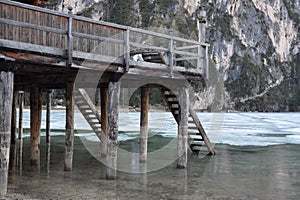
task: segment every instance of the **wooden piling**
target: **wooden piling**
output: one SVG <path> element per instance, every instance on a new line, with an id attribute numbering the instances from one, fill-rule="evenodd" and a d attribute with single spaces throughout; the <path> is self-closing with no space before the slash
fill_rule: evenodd
<path id="1" fill-rule="evenodd" d="M 148 134 L 148 119 L 149 101 L 149 88 L 147 87 L 142 87 L 141 90 L 141 103 L 140 122 L 140 162 L 146 162 L 147 158 L 147 152 Z"/>
<path id="2" fill-rule="evenodd" d="M 12 109 L 11 126 L 11 144 L 15 144 L 16 142 L 16 137 L 17 123 L 16 116 L 17 118 L 17 113 L 16 109 L 17 103 L 17 93 L 19 92 L 15 91 L 14 90 L 13 95 Z"/>
<path id="3" fill-rule="evenodd" d="M 107 151 L 107 147 L 108 129 L 108 89 L 107 87 L 103 87 L 100 92 L 101 94 L 101 127 L 102 131 L 101 136 L 101 157 L 106 157 Z"/>
<path id="4" fill-rule="evenodd" d="M 119 107 L 120 86 L 120 82 L 109 82 L 108 89 L 108 137 L 107 158 L 106 156 L 107 165 L 106 178 L 109 179 L 116 179 L 117 161 L 117 151 L 118 139 L 117 141 L 118 133 L 118 117 L 119 111 L 118 107 Z"/>
<path id="5" fill-rule="evenodd" d="M 41 101 L 41 91 L 36 84 L 32 84 L 30 90 L 30 131 L 31 151 L 31 164 L 34 165 L 39 165 L 40 161 L 40 147 L 39 149 L 40 143 L 40 137 L 41 117 L 41 110 L 42 106 L 39 104 L 43 103 Z"/>
<path id="6" fill-rule="evenodd" d="M 22 173 L 23 165 L 23 140 L 21 139 L 22 140 L 17 140 L 17 156 L 16 160 L 17 164 L 17 168 L 21 177 Z"/>
<path id="7" fill-rule="evenodd" d="M 188 115 L 189 99 L 189 95 L 188 88 L 179 88 L 179 93 L 178 98 L 180 107 L 179 112 L 178 137 L 178 141 L 177 158 L 178 156 L 177 164 L 177 168 L 186 168 L 187 166 L 187 158 L 188 138 Z"/>
<path id="8" fill-rule="evenodd" d="M 48 143 L 46 145 L 46 172 L 48 176 L 50 172 L 50 166 L 51 156 L 50 158 L 51 154 L 51 145 L 52 144 Z"/>
<path id="9" fill-rule="evenodd" d="M 13 93 L 13 88 L 14 76 L 13 72 L 0 71 L 0 76 L 0 196 L 4 196 L 7 192 L 8 165 L 9 163 L 10 139 L 11 135 L 11 124 Z"/>
<path id="10" fill-rule="evenodd" d="M 66 85 L 66 126 L 65 145 L 65 155 L 64 170 L 67 171 L 72 171 L 73 156 L 74 136 L 74 95 L 73 97 L 74 83 L 72 82 L 67 82 Z"/>
<path id="11" fill-rule="evenodd" d="M 21 139 L 22 139 L 23 131 L 23 117 L 24 101 L 24 93 L 25 92 L 21 91 L 19 93 L 19 118 L 18 133 L 18 138 Z"/>
<path id="12" fill-rule="evenodd" d="M 46 111 L 46 143 L 49 143 L 50 141 L 50 120 L 51 106 L 52 94 L 52 90 L 48 90 L 47 92 L 47 96 Z"/>
<path id="13" fill-rule="evenodd" d="M 9 171 L 15 171 L 16 165 L 16 158 L 17 154 L 16 149 L 16 144 L 11 143 L 10 149 L 9 164 Z"/>

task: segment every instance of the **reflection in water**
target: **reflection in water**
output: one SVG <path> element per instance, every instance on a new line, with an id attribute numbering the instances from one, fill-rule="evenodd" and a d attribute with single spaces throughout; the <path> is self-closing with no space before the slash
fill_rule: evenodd
<path id="1" fill-rule="evenodd" d="M 16 166 L 21 176 L 22 174 L 23 166 L 22 168 L 23 162 L 23 139 L 21 138 L 22 139 L 18 139 L 16 145 L 17 143 L 17 157 L 16 155 L 17 161 Z"/>
<path id="2" fill-rule="evenodd" d="M 46 154 L 45 159 L 46 157 L 46 174 L 49 175 L 50 171 L 50 158 L 51 152 L 50 154 L 51 150 L 50 152 L 51 148 L 51 143 L 50 142 L 46 144 Z"/>
<path id="3" fill-rule="evenodd" d="M 15 170 L 16 160 L 16 144 L 11 144 L 10 146 L 10 150 L 9 165 L 9 170 L 11 171 Z"/>
<path id="4" fill-rule="evenodd" d="M 268 147 L 238 147 L 223 145 L 216 145 L 218 154 L 213 157 L 205 157 L 201 159 L 196 155 L 188 153 L 188 169 L 176 169 L 176 162 L 157 171 L 145 173 L 127 173 L 118 171 L 118 180 L 105 180 L 106 167 L 88 153 L 82 144 L 79 138 L 75 137 L 74 154 L 74 164 L 72 172 L 64 173 L 64 136 L 53 136 L 51 146 L 51 158 L 50 154 L 50 145 L 41 143 L 41 157 L 40 171 L 34 171 L 30 165 L 30 140 L 25 138 L 23 142 L 17 143 L 14 151 L 11 151 L 13 161 L 9 164 L 16 164 L 10 167 L 10 172 L 22 171 L 22 173 L 9 173 L 9 193 L 17 193 L 26 194 L 24 198 L 71 199 L 186 199 L 291 199 L 299 198 L 300 174 L 300 145 L 280 145 Z M 131 157 L 135 168 L 139 167 L 140 172 L 147 172 L 147 164 L 135 163 L 139 158 Z"/>

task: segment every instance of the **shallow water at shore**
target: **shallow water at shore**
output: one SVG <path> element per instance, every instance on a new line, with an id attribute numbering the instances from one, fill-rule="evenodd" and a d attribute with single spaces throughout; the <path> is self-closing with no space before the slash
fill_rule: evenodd
<path id="1" fill-rule="evenodd" d="M 105 180 L 105 173 L 106 168 L 86 150 L 79 137 L 75 137 L 73 172 L 64 172 L 64 136 L 53 136 L 51 140 L 50 151 L 45 143 L 45 138 L 41 137 L 41 161 L 39 167 L 31 167 L 29 160 L 30 151 L 29 138 L 23 138 L 22 158 L 18 157 L 18 144 L 13 149 L 11 156 L 15 160 L 10 162 L 8 193 L 9 198 L 17 197 L 27 199 L 298 199 L 300 195 L 300 145 L 288 144 L 258 147 L 242 146 L 216 145 L 217 156 L 200 158 L 189 151 L 187 169 L 176 169 L 176 162 L 159 170 L 142 174 L 119 172 L 116 180 Z M 168 142 L 169 138 L 156 135 L 150 138 L 149 148 L 153 150 Z M 137 141 L 133 140 L 121 142 L 120 147 L 133 152 Z"/>

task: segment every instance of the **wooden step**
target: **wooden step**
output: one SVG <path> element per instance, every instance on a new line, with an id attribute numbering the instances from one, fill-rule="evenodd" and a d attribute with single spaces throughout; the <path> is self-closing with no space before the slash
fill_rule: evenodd
<path id="1" fill-rule="evenodd" d="M 99 113 L 94 104 L 84 89 L 77 89 L 75 93 L 74 92 L 75 102 L 79 110 L 82 114 L 90 126 L 98 137 L 100 140 L 101 130 L 101 118 Z"/>
<path id="2" fill-rule="evenodd" d="M 97 125 L 101 126 L 102 125 L 98 122 L 96 122 L 90 121 L 89 124 L 95 126 L 93 125 Z"/>
<path id="3" fill-rule="evenodd" d="M 193 130 L 198 130 L 198 127 L 194 126 L 188 126 L 188 129 Z"/>
<path id="4" fill-rule="evenodd" d="M 167 100 L 168 105 L 170 106 L 171 104 L 175 104 L 179 105 L 179 103 L 177 99 L 171 98 Z"/>
<path id="5" fill-rule="evenodd" d="M 193 138 L 192 137 L 193 141 L 203 142 L 204 140 L 201 138 Z"/>
<path id="6" fill-rule="evenodd" d="M 166 94 L 163 94 L 165 98 L 171 98 L 169 97 L 177 98 L 177 96 L 176 95 L 172 93 L 168 94 L 164 93 Z"/>

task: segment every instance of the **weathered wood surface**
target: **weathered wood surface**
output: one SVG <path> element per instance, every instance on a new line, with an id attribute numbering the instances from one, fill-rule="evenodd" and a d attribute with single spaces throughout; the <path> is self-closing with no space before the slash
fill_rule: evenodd
<path id="1" fill-rule="evenodd" d="M 124 68 L 124 72 L 130 71 L 130 53 L 139 48 L 139 51 L 147 51 L 169 53 L 169 70 L 172 76 L 172 69 L 176 71 L 177 60 L 182 65 L 187 61 L 193 65 L 182 66 L 187 69 L 193 69 L 195 73 L 201 74 L 208 71 L 208 62 L 199 62 L 199 58 L 207 61 L 207 50 L 209 45 L 205 43 L 186 39 L 167 34 L 160 33 L 101 21 L 98 21 L 83 17 L 75 16 L 71 13 L 67 14 L 10 1 L 0 0 L 0 46 L 20 50 L 27 50 L 38 54 L 45 53 L 51 56 L 59 56 L 65 60 L 67 66 L 72 66 L 73 60 L 84 59 L 93 59 L 98 57 L 105 56 L 114 58 L 110 62 L 116 59 L 120 59 Z M 91 56 L 90 53 L 92 53 L 99 56 Z M 110 61 L 103 60 L 105 63 Z"/>
<path id="2" fill-rule="evenodd" d="M 200 122 L 196 112 L 194 110 L 190 105 L 189 108 L 189 112 L 198 129 L 199 132 L 204 141 L 204 142 L 208 149 L 210 154 L 213 155 L 217 154 L 216 153 L 207 135 L 206 134 L 204 129 L 201 123 Z"/>
<path id="3" fill-rule="evenodd" d="M 188 111 L 189 105 L 189 93 L 188 88 L 179 88 L 179 92 L 178 97 L 180 107 L 179 112 L 178 121 L 179 119 L 178 128 L 178 150 L 177 154 L 178 158 L 177 163 L 177 168 L 186 168 L 187 166 L 187 158 L 188 138 L 188 115 L 189 109 Z"/>
<path id="4" fill-rule="evenodd" d="M 19 117 L 18 132 L 18 138 L 21 139 L 22 139 L 23 133 L 23 117 L 24 101 L 24 93 L 25 92 L 21 91 L 20 90 L 18 98 L 19 100 Z"/>
<path id="5" fill-rule="evenodd" d="M 106 159 L 107 163 L 107 167 L 106 178 L 109 179 L 116 179 L 117 173 L 117 160 L 118 138 L 118 126 L 119 106 L 120 86 L 120 82 L 109 82 L 108 89 L 108 140 L 107 155 Z"/>
<path id="6" fill-rule="evenodd" d="M 89 108 L 96 116 L 99 121 L 101 120 L 101 116 L 100 115 L 98 111 L 97 113 L 97 109 L 94 103 L 91 99 L 88 94 L 85 90 L 86 89 L 79 88 L 78 91 L 81 95 L 85 101 L 85 102 L 89 107 Z"/>
<path id="7" fill-rule="evenodd" d="M 75 103 L 73 94 L 74 88 L 74 83 L 72 82 L 67 82 L 66 85 L 66 126 L 65 145 L 65 155 L 64 170 L 67 171 L 72 171 L 73 158 L 74 138 L 74 109 Z"/>
<path id="8" fill-rule="evenodd" d="M 22 140 L 17 140 L 17 145 L 16 143 L 17 149 L 17 159 L 16 157 L 17 168 L 20 173 L 20 175 L 22 175 L 23 163 L 23 140 L 21 139 Z"/>
<path id="9" fill-rule="evenodd" d="M 147 158 L 147 152 L 148 134 L 148 120 L 149 102 L 149 88 L 147 87 L 142 87 L 141 90 L 141 102 L 140 121 L 140 162 L 146 162 Z"/>
<path id="10" fill-rule="evenodd" d="M 36 84 L 32 84 L 30 90 L 30 131 L 31 151 L 31 164 L 34 165 L 38 166 L 40 163 L 40 140 L 41 114 L 41 92 L 37 85 Z"/>
<path id="11" fill-rule="evenodd" d="M 106 87 L 102 87 L 101 90 L 101 126 L 102 130 L 101 137 L 101 157 L 106 157 L 107 153 L 108 128 L 108 88 Z"/>
<path id="12" fill-rule="evenodd" d="M 8 169 L 9 159 L 10 143 L 11 125 L 12 107 L 11 107 L 13 99 L 13 90 L 14 74 L 11 72 L 7 72 L 1 71 L 0 74 L 0 196 L 1 196 L 5 195 L 7 191 Z"/>

